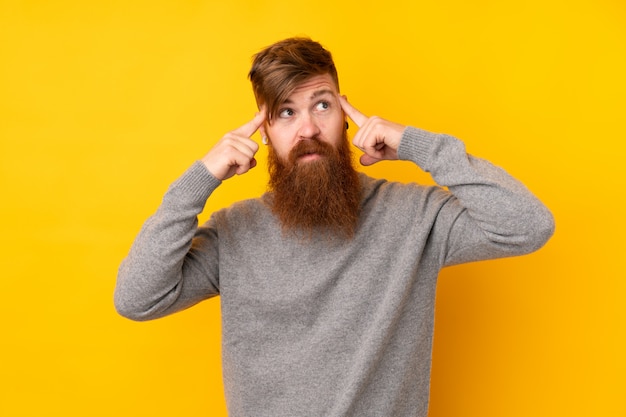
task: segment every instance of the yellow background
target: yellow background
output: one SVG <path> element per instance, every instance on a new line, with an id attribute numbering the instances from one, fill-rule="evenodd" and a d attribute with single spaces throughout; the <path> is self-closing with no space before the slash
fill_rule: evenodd
<path id="1" fill-rule="evenodd" d="M 0 416 L 224 416 L 219 353 L 219 300 L 215 299 L 174 316 L 148 323 L 135 323 L 117 316 L 111 303 L 117 268 L 142 223 L 156 208 L 167 186 L 226 132 L 250 120 L 256 109 L 246 76 L 252 54 L 272 42 L 292 35 L 309 35 L 332 50 L 340 72 L 342 90 L 361 111 L 463 138 L 470 152 L 502 166 L 525 183 L 555 212 L 557 234 L 541 251 L 525 257 L 459 266 L 443 271 L 438 289 L 430 416 L 626 416 L 626 291 L 624 198 L 626 33 L 626 5 L 622 0 L 436 1 L 335 1 L 299 2 L 271 1 L 4 1 L 0 1 L 0 299 Z M 263 164 L 252 173 L 226 182 L 208 204 L 203 219 L 215 209 L 264 191 L 266 176 Z M 411 164 L 387 162 L 366 171 L 402 181 L 431 181 Z"/>

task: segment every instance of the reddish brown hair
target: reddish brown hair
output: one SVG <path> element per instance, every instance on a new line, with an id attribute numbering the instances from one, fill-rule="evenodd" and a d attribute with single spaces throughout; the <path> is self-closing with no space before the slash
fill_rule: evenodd
<path id="1" fill-rule="evenodd" d="M 258 106 L 265 105 L 270 122 L 277 115 L 280 105 L 288 98 L 298 85 L 315 75 L 330 74 L 339 90 L 339 85 L 337 73 L 331 53 L 322 47 L 319 43 L 303 37 L 295 37 L 280 41 L 262 50 L 254 56 L 253 63 L 249 76 Z"/>

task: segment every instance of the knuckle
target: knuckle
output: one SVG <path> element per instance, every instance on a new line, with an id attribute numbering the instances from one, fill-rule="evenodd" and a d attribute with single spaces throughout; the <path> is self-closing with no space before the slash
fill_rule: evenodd
<path id="1" fill-rule="evenodd" d="M 232 144 L 233 140 L 232 134 L 231 133 L 227 133 L 227 134 L 223 136 L 221 140 L 222 144 L 227 145 L 228 145 Z"/>

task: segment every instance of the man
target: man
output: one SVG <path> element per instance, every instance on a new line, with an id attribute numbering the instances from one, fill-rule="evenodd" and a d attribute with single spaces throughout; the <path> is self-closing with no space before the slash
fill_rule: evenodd
<path id="1" fill-rule="evenodd" d="M 521 184 L 490 163 L 466 154 L 463 144 L 451 136 L 431 133 L 362 114 L 340 95 L 337 74 L 330 53 L 309 39 L 293 38 L 276 43 L 256 55 L 249 75 L 260 111 L 251 121 L 226 135 L 171 186 L 156 213 L 145 224 L 120 268 L 115 298 L 119 313 L 136 320 L 157 318 L 185 308 L 213 296 L 221 295 L 224 387 L 230 416 L 423 416 L 427 414 L 436 281 L 439 270 L 445 266 L 484 259 L 524 254 L 540 248 L 554 232 L 551 213 Z M 259 198 L 240 202 L 218 212 L 202 227 L 197 228 L 197 216 L 221 181 L 254 168 L 258 145 L 250 138 L 258 129 L 269 147 L 270 191 Z M 346 132 L 348 116 L 359 128 L 351 142 L 362 153 L 360 160 L 365 166 L 382 160 L 409 159 L 431 174 L 440 187 L 396 183 L 372 179 L 353 170 Z"/>

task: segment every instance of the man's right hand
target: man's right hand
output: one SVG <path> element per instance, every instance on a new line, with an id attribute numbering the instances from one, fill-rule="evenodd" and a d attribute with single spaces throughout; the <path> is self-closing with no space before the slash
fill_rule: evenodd
<path id="1" fill-rule="evenodd" d="M 256 161 L 254 157 L 259 148 L 258 144 L 250 138 L 264 123 L 266 116 L 265 110 L 263 108 L 253 119 L 241 127 L 226 134 L 201 160 L 212 175 L 220 180 L 225 180 L 236 174 L 239 175 L 244 174 L 256 165 Z"/>

